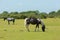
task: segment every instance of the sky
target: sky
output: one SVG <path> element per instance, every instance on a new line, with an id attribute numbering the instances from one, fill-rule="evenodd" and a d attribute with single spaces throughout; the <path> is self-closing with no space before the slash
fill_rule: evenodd
<path id="1" fill-rule="evenodd" d="M 60 9 L 60 0 L 0 0 L 0 12 L 6 11 L 11 12 L 15 12 L 15 11 L 19 12 L 26 11 L 30 11 L 31 9 L 31 11 L 35 10 L 39 10 L 41 12 L 47 12 L 56 11 Z"/>

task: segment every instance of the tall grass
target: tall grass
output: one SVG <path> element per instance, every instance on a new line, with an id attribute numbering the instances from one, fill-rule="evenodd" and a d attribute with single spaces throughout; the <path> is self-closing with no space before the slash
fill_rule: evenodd
<path id="1" fill-rule="evenodd" d="M 3 21 L 3 19 L 0 19 L 0 40 L 60 40 L 60 19 L 58 18 L 49 18 L 47 19 L 42 19 L 44 22 L 46 26 L 46 32 L 42 32 L 41 28 L 41 24 L 40 27 L 40 31 L 38 32 L 39 31 L 35 32 L 34 33 L 35 25 L 30 25 L 30 31 L 32 32 L 27 32 L 27 31 L 24 25 L 24 20 L 22 19 L 17 20 L 17 18 L 14 26 L 12 23 L 12 21 L 10 25 L 8 25 L 7 21 Z"/>

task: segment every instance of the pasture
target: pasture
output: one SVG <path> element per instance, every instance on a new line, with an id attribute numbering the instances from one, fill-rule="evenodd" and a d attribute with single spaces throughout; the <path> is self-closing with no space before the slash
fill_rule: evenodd
<path id="1" fill-rule="evenodd" d="M 0 19 L 0 40 L 60 40 L 60 19 L 58 18 L 49 18 L 47 19 L 42 19 L 44 22 L 46 26 L 46 32 L 42 32 L 41 28 L 41 24 L 40 27 L 39 31 L 40 29 L 39 33 L 38 31 L 36 32 L 34 32 L 35 26 L 36 25 L 30 25 L 30 32 L 27 32 L 27 31 L 24 25 L 24 20 L 22 19 L 16 19 L 15 25 L 12 24 L 12 21 L 10 25 L 8 25 L 7 21 L 5 21 L 2 19 Z"/>

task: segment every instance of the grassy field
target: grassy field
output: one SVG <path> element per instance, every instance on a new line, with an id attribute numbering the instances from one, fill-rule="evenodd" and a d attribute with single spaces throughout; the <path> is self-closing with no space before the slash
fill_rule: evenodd
<path id="1" fill-rule="evenodd" d="M 3 21 L 3 19 L 0 19 L 0 40 L 60 40 L 60 19 L 58 18 L 49 18 L 47 19 L 42 19 L 44 22 L 46 26 L 46 32 L 42 32 L 41 28 L 41 24 L 40 27 L 40 31 L 38 32 L 39 31 L 35 32 L 34 31 L 35 25 L 30 25 L 30 32 L 27 32 L 26 28 L 24 26 L 24 20 L 23 19 L 17 20 L 17 18 L 14 26 L 12 23 L 12 21 L 10 25 L 7 24 L 7 21 Z"/>

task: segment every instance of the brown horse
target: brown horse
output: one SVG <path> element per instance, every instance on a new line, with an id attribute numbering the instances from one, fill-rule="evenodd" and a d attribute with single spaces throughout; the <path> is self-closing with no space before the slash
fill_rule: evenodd
<path id="1" fill-rule="evenodd" d="M 4 21 L 7 20 L 9 25 L 10 23 L 10 21 L 12 21 L 14 25 L 15 21 L 15 18 L 4 18 Z"/>

